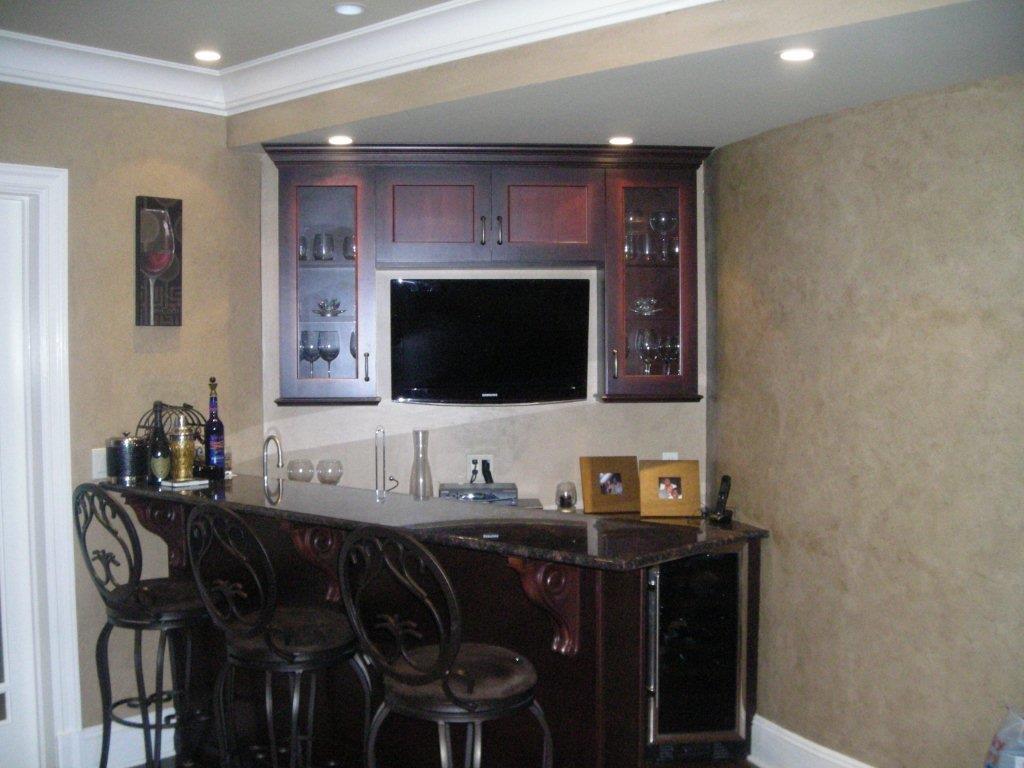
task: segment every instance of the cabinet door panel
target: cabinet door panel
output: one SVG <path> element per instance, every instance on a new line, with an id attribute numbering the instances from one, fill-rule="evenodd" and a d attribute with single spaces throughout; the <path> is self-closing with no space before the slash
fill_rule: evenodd
<path id="1" fill-rule="evenodd" d="M 495 260 L 540 263 L 579 262 L 601 262 L 603 252 L 603 232 L 604 174 L 601 170 L 572 168 L 495 166 L 492 175 L 494 206 L 494 244 L 492 255 Z"/>
<path id="2" fill-rule="evenodd" d="M 321 400 L 326 401 L 361 400 L 376 397 L 374 291 L 373 202 L 366 169 L 355 167 L 321 166 L 315 167 L 287 166 L 280 168 L 280 402 Z"/>
<path id="3" fill-rule="evenodd" d="M 385 264 L 466 263 L 487 261 L 489 256 L 489 173 L 486 166 L 422 166 L 383 168 L 378 171 L 378 237 L 377 260 Z"/>
<path id="4" fill-rule="evenodd" d="M 607 219 L 610 227 L 605 264 L 605 297 L 604 400 L 699 400 L 697 389 L 696 209 L 695 168 L 675 171 L 610 171 L 608 175 Z"/>

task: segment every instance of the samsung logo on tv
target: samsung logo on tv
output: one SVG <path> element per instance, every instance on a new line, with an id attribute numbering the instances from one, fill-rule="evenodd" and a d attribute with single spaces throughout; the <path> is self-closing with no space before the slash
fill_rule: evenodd
<path id="1" fill-rule="evenodd" d="M 481 397 L 488 398 L 496 398 L 498 397 L 498 393 L 493 393 L 483 392 L 485 393 L 481 393 Z"/>

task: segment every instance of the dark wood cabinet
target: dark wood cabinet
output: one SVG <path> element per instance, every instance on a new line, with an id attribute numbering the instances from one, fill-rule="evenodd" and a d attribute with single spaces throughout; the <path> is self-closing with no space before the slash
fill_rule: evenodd
<path id="1" fill-rule="evenodd" d="M 374 268 L 456 268 L 601 266 L 604 301 L 601 321 L 599 399 L 608 402 L 697 400 L 697 285 L 696 172 L 709 150 L 697 148 L 628 148 L 535 146 L 334 148 L 284 145 L 266 147 L 280 170 L 281 400 L 282 404 L 378 402 L 374 342 Z M 337 330 L 341 349 L 329 372 L 326 359 L 304 360 L 301 342 Z M 337 314 L 319 315 L 319 301 L 338 301 Z M 330 243 L 334 259 L 315 252 Z"/>
<path id="2" fill-rule="evenodd" d="M 279 165 L 279 194 L 280 396 L 278 405 L 342 402 L 378 402 L 376 381 L 373 216 L 374 209 L 369 169 L 355 165 Z"/>
<path id="3" fill-rule="evenodd" d="M 404 165 L 380 168 L 376 177 L 378 218 L 376 224 L 377 244 L 376 259 L 381 265 L 428 264 L 458 265 L 487 262 L 490 251 L 490 168 L 477 165 L 447 164 L 426 166 Z"/>
<path id="4" fill-rule="evenodd" d="M 491 260 L 505 264 L 597 263 L 602 260 L 604 241 L 604 172 L 598 169 L 508 165 L 493 167 L 491 176 L 492 190 L 492 214 L 496 230 Z"/>
<path id="5" fill-rule="evenodd" d="M 697 283 L 696 166 L 674 170 L 610 170 L 607 175 L 607 212 L 608 234 L 605 251 L 605 325 L 602 400 L 697 400 Z"/>

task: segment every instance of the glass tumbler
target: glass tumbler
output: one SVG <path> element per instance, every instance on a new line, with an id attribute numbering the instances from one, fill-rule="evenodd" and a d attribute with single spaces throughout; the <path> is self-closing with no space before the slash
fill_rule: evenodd
<path id="1" fill-rule="evenodd" d="M 343 474 L 343 469 L 341 461 L 324 459 L 319 461 L 316 466 L 316 474 L 320 483 L 325 484 L 335 485 L 339 483 Z"/>
<path id="2" fill-rule="evenodd" d="M 293 481 L 308 482 L 312 481 L 315 473 L 313 463 L 307 459 L 296 459 L 288 462 L 287 469 L 288 478 Z"/>
<path id="3" fill-rule="evenodd" d="M 559 482 L 556 488 L 556 505 L 559 510 L 563 512 L 574 512 L 577 499 L 577 490 L 575 484 L 570 481 Z"/>

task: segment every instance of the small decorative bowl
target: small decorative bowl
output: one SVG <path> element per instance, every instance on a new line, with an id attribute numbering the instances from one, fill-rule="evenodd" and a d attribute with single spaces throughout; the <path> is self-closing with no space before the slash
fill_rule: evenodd
<path id="1" fill-rule="evenodd" d="M 318 301 L 317 308 L 313 310 L 315 314 L 324 317 L 334 317 L 346 312 L 341 308 L 339 299 L 323 299 Z"/>

